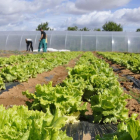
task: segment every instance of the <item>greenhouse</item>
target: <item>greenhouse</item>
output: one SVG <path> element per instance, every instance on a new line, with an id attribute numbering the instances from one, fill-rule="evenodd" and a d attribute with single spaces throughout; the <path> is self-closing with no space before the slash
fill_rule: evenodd
<path id="1" fill-rule="evenodd" d="M 109 51 L 128 52 L 132 52 L 136 53 L 140 52 L 140 33 L 136 32 L 108 32 L 100 31 L 102 32 L 94 31 L 46 31 L 46 32 L 48 39 L 48 48 L 51 48 L 59 50 L 62 49 L 66 49 L 72 51 Z M 38 48 L 40 36 L 41 36 L 40 31 L 10 31 L 12 32 L 6 31 L 1 31 L 0 34 L 0 50 L 16 50 L 21 51 L 26 50 L 26 46 L 25 39 L 28 38 L 32 39 L 33 43 L 34 50 L 37 50 Z"/>

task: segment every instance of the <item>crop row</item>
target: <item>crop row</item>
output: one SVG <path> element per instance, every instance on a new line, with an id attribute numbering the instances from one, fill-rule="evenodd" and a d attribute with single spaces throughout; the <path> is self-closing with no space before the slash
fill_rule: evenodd
<path id="1" fill-rule="evenodd" d="M 27 81 L 29 78 L 36 77 L 38 73 L 42 73 L 42 72 L 50 70 L 55 67 L 59 65 L 61 65 L 65 64 L 71 60 L 72 59 L 81 54 L 81 52 L 75 52 L 71 53 L 65 52 L 55 52 L 57 53 L 52 53 L 42 54 L 42 56 L 39 55 L 29 55 L 28 59 L 30 59 L 30 57 L 34 59 L 36 57 L 34 56 L 38 57 L 33 61 L 25 62 L 21 62 L 17 65 L 13 66 L 9 65 L 5 67 L 2 68 L 0 74 L 0 89 L 5 89 L 5 85 L 4 83 L 8 82 L 17 81 L 24 82 L 22 81 Z M 45 58 L 41 60 L 40 58 Z"/>
<path id="2" fill-rule="evenodd" d="M 139 54 L 129 53 L 122 53 L 106 52 L 97 52 L 98 54 L 104 56 L 102 57 L 106 58 L 114 63 L 118 64 L 122 66 L 124 66 L 129 69 L 133 72 L 136 73 L 140 73 L 140 56 Z"/>
<path id="3" fill-rule="evenodd" d="M 49 56 L 54 55 L 50 53 L 44 54 L 46 53 L 41 53 L 39 54 L 35 54 L 37 55 L 32 54 L 20 55 L 11 55 L 9 58 L 5 57 L 0 57 L 0 67 L 11 65 L 18 64 L 25 62 L 27 62 L 36 61 L 37 59 L 46 58 Z"/>

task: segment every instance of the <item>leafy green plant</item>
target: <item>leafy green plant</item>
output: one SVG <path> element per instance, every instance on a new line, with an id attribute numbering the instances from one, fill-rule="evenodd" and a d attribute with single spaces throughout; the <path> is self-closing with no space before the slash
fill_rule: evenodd
<path id="1" fill-rule="evenodd" d="M 83 93 L 82 90 L 80 90 L 76 88 L 70 86 L 66 87 L 62 87 L 58 85 L 59 86 L 54 87 L 52 86 L 52 82 L 49 83 L 49 84 L 41 86 L 42 85 L 37 85 L 35 94 L 29 93 L 28 91 L 24 92 L 23 91 L 23 95 L 26 95 L 27 98 L 35 100 L 30 104 L 28 104 L 29 108 L 35 110 L 44 111 L 42 112 L 47 112 L 47 111 L 49 108 L 52 113 L 53 114 L 56 110 L 58 108 L 62 115 L 72 116 L 72 114 L 76 112 L 85 111 L 86 109 L 86 105 L 88 104 L 84 103 L 81 107 L 82 101 L 81 101 Z"/>
<path id="2" fill-rule="evenodd" d="M 0 90 L 3 89 L 5 89 L 5 85 L 2 78 L 0 76 Z"/>
<path id="3" fill-rule="evenodd" d="M 47 113 L 45 113 L 37 111 L 30 111 L 24 106 L 13 106 L 13 107 L 6 110 L 3 106 L 0 106 L 0 139 L 5 140 L 53 140 L 57 139 L 64 140 L 72 140 L 72 138 L 66 136 L 66 133 L 60 130 L 65 124 L 67 119 L 61 115 L 58 109 L 56 111 L 53 116 L 48 108 Z"/>
<path id="4" fill-rule="evenodd" d="M 118 64 L 122 66 L 124 66 L 129 69 L 133 72 L 136 73 L 140 73 L 140 59 L 139 54 L 129 53 L 122 53 L 106 52 L 96 52 L 100 55 L 101 55 L 109 60 L 110 60 L 114 63 Z"/>

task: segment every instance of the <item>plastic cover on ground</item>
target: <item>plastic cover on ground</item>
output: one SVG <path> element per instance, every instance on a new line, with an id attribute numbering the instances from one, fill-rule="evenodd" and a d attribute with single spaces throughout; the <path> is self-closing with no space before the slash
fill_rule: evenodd
<path id="1" fill-rule="evenodd" d="M 63 126 L 62 130 L 66 130 L 66 132 L 69 137 L 73 137 L 73 140 L 95 140 L 96 135 L 100 135 L 102 138 L 103 134 L 113 133 L 116 132 L 117 128 L 117 125 L 109 124 L 98 124 L 90 123 L 86 121 L 81 121 L 81 122 L 73 124 L 67 124 L 64 128 Z M 88 137 L 86 137 L 87 134 Z M 84 138 L 85 135 L 86 138 Z"/>

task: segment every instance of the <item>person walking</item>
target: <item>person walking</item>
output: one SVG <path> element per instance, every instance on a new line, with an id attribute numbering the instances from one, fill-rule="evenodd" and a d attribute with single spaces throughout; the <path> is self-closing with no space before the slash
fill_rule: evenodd
<path id="1" fill-rule="evenodd" d="M 32 39 L 25 39 L 27 50 L 25 51 L 30 51 L 30 48 L 33 53 L 33 46 Z"/>
<path id="2" fill-rule="evenodd" d="M 44 52 L 48 51 L 45 49 L 47 48 L 46 45 L 46 34 L 43 30 L 42 28 L 40 29 L 41 33 L 41 37 L 39 41 L 40 41 L 38 49 L 38 52 L 40 52 L 40 50 L 42 47 L 43 45 L 43 52 Z"/>

